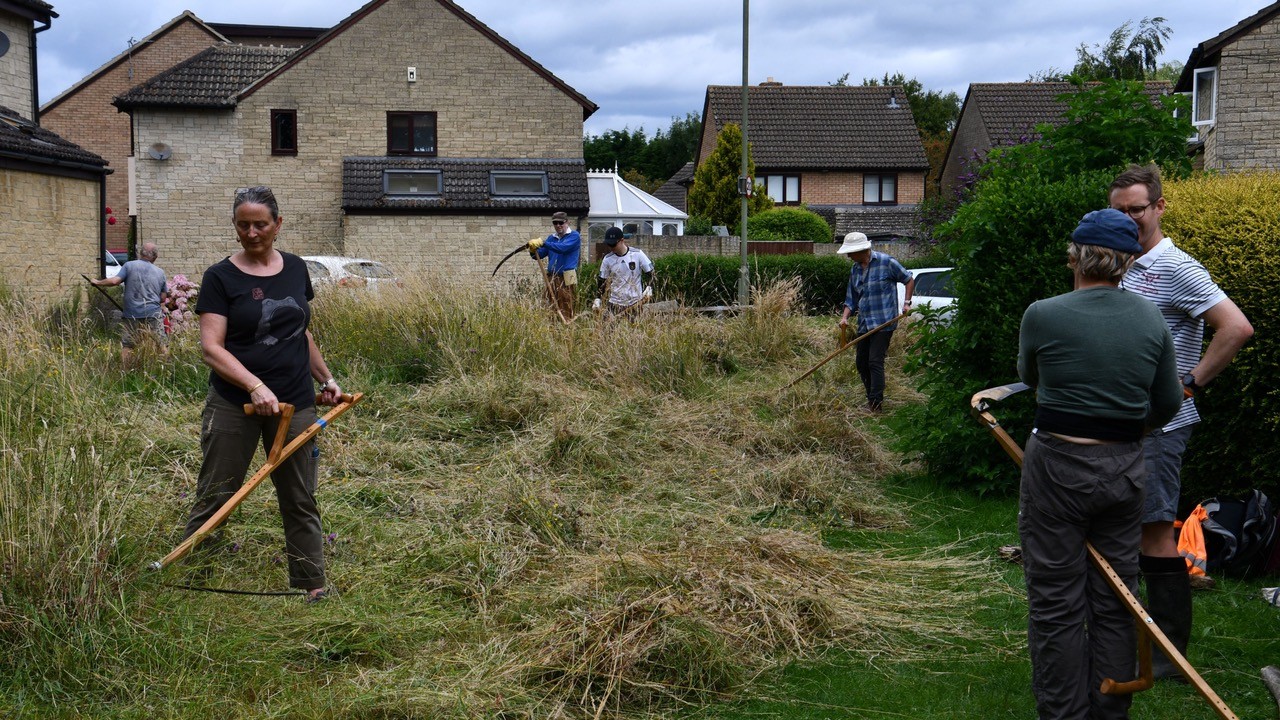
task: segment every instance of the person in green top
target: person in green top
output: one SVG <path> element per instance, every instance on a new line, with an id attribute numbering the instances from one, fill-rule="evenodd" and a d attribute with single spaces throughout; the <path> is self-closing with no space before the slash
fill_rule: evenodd
<path id="1" fill-rule="evenodd" d="M 1128 718 L 1130 695 L 1102 695 L 1099 688 L 1104 677 L 1122 681 L 1134 678 L 1136 650 L 1135 626 L 1123 602 L 1114 595 L 1099 572 L 1087 564 L 1086 543 L 1092 543 L 1136 595 L 1145 470 L 1142 439 L 1147 429 L 1167 423 L 1180 408 L 1184 393 L 1177 374 L 1174 342 L 1157 307 L 1143 297 L 1118 289 L 1119 280 L 1141 251 L 1136 223 L 1121 211 L 1106 209 L 1086 214 L 1072 235 L 1067 261 L 1074 274 L 1075 291 L 1033 303 L 1025 312 L 1020 329 L 1018 367 L 1020 378 L 1038 391 L 1035 423 L 1025 450 L 1018 521 L 1029 605 L 1028 642 L 1039 719 Z"/>

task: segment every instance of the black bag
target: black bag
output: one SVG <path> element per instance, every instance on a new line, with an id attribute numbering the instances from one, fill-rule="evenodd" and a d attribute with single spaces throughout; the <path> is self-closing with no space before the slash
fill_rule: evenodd
<path id="1" fill-rule="evenodd" d="M 1201 503 L 1209 518 L 1201 523 L 1207 557 L 1207 569 L 1211 572 L 1219 569 L 1230 572 L 1271 571 L 1264 567 L 1271 559 L 1273 547 L 1277 544 L 1277 514 L 1273 503 L 1261 491 L 1254 490 L 1244 499 L 1212 498 Z"/>

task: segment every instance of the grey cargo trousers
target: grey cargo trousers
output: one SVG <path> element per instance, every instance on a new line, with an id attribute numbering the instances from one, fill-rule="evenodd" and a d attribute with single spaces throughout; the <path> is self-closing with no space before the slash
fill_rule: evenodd
<path id="1" fill-rule="evenodd" d="M 1145 470 L 1141 441 L 1083 446 L 1040 433 L 1028 439 L 1023 465 L 1018 527 L 1021 538 L 1029 607 L 1028 640 L 1038 717 L 1042 720 L 1127 719 L 1130 695 L 1102 695 L 1099 688 L 1104 677 L 1126 682 L 1135 676 L 1136 642 L 1134 622 L 1123 602 L 1116 597 L 1101 574 L 1088 563 L 1085 544 L 1090 541 L 1136 595 Z"/>

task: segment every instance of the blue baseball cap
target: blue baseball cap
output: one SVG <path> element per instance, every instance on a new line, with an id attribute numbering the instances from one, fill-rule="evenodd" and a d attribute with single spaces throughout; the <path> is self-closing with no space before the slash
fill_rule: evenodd
<path id="1" fill-rule="evenodd" d="M 1072 240 L 1078 244 L 1100 246 L 1131 254 L 1140 255 L 1143 251 L 1138 239 L 1138 227 L 1135 221 L 1127 214 L 1116 209 L 1108 208 L 1087 213 L 1072 234 Z"/>

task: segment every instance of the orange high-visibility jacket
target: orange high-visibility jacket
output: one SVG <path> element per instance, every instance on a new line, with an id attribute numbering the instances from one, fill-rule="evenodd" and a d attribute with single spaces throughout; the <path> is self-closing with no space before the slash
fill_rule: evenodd
<path id="1" fill-rule="evenodd" d="M 1201 523 L 1209 519 L 1208 513 L 1199 503 L 1182 524 L 1178 542 L 1178 551 L 1187 563 L 1189 575 L 1206 575 L 1207 553 L 1204 534 Z"/>

